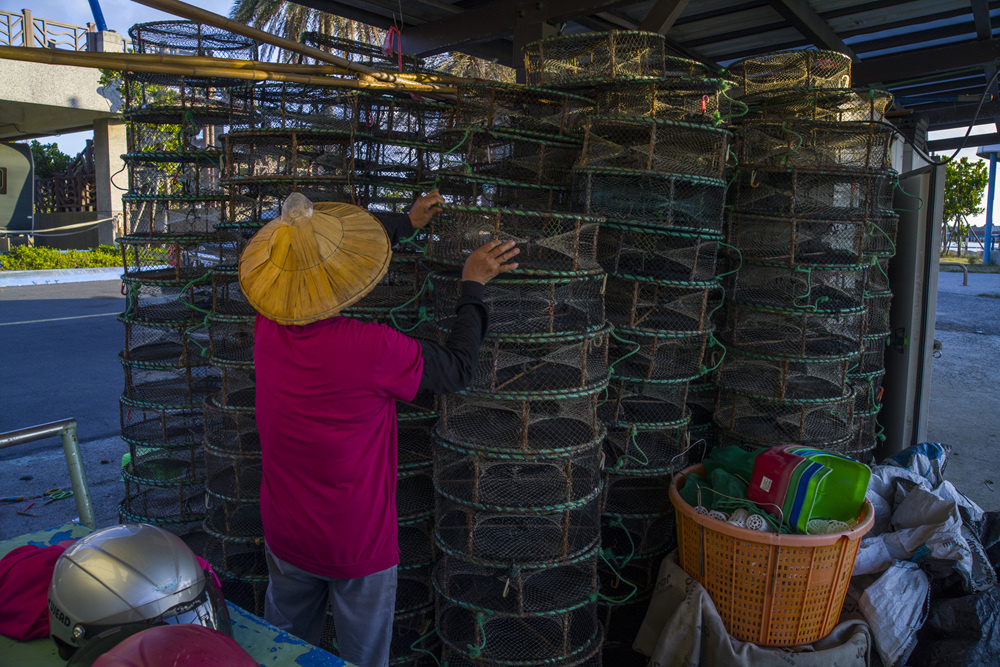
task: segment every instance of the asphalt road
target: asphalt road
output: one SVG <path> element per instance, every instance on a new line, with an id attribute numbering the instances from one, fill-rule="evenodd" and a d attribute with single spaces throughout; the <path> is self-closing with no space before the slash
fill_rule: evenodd
<path id="1" fill-rule="evenodd" d="M 120 429 L 118 399 L 123 389 L 123 374 L 118 358 L 124 339 L 124 326 L 115 319 L 124 307 L 120 281 L 0 287 L 0 433 L 67 418 L 77 418 L 79 438 L 84 441 L 106 438 L 117 434 Z M 17 455 L 24 455 L 25 449 L 18 448 Z"/>

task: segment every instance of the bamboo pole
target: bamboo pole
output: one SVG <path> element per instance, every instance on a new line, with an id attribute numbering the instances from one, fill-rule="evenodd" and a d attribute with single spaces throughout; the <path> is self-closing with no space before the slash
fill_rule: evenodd
<path id="1" fill-rule="evenodd" d="M 109 69 L 125 71 L 168 74 L 193 77 L 210 77 L 258 81 L 273 81 L 343 88 L 381 90 L 397 90 L 405 92 L 446 94 L 455 92 L 454 88 L 445 87 L 402 80 L 394 82 L 372 81 L 360 81 L 356 79 L 275 71 L 270 67 L 270 63 L 259 62 L 263 69 L 225 66 L 225 59 L 218 59 L 219 63 L 211 66 L 185 64 L 186 56 L 179 56 L 178 62 L 137 59 L 135 54 L 73 52 L 63 50 L 0 46 L 0 58 L 46 64 Z"/>
<path id="2" fill-rule="evenodd" d="M 398 82 L 400 77 L 396 74 L 377 70 L 359 63 L 353 62 L 299 42 L 254 28 L 201 8 L 190 5 L 179 0 L 133 0 L 133 2 L 184 18 L 210 25 L 296 53 L 336 65 L 373 79 L 389 83 Z M 446 93 L 452 91 L 441 90 Z"/>

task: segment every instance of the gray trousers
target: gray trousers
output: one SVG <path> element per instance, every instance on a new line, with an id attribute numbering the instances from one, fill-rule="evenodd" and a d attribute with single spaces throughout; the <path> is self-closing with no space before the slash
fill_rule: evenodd
<path id="1" fill-rule="evenodd" d="M 314 645 L 319 643 L 325 620 L 328 605 L 332 610 L 340 658 L 359 667 L 387 667 L 388 663 L 397 583 L 397 566 L 364 577 L 352 579 L 338 579 L 311 574 L 275 557 L 265 545 L 265 553 L 270 578 L 265 598 L 264 617 L 266 621 Z"/>

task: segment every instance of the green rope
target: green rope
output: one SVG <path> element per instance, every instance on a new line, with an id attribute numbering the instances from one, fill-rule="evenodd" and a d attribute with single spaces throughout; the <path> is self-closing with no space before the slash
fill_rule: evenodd
<path id="1" fill-rule="evenodd" d="M 389 310 L 388 315 L 388 319 L 396 329 L 405 332 L 411 331 L 425 321 L 433 321 L 433 318 L 427 315 L 426 308 L 422 306 L 418 309 L 418 315 L 417 322 L 412 326 L 408 328 L 404 328 L 395 320 L 395 314 L 399 311 L 406 308 L 423 295 L 429 284 L 431 284 L 431 274 L 428 274 L 417 293 L 407 301 Z"/>
<path id="2" fill-rule="evenodd" d="M 788 134 L 795 136 L 799 143 L 793 148 L 782 155 L 781 161 L 781 165 L 785 166 L 787 160 L 789 155 L 799 150 L 804 142 L 803 137 L 799 134 L 787 127 L 787 121 L 782 121 L 781 128 Z"/>
<path id="3" fill-rule="evenodd" d="M 481 638 L 481 642 L 479 645 L 467 644 L 466 647 L 469 651 L 469 656 L 474 659 L 479 658 L 486 645 L 485 629 L 483 623 L 486 616 L 486 612 L 481 611 L 476 613 L 476 618 L 477 628 Z"/>
<path id="4" fill-rule="evenodd" d="M 722 353 L 715 365 L 709 368 L 704 365 L 701 368 L 703 376 L 713 372 L 720 367 L 727 354 L 727 348 L 715 337 L 713 332 L 709 331 L 708 336 L 709 344 L 713 347 L 718 347 L 722 349 Z"/>
<path id="5" fill-rule="evenodd" d="M 868 225 L 868 235 L 874 235 L 872 232 L 876 230 L 884 236 L 890 246 L 890 251 L 894 256 L 896 252 L 896 246 L 893 239 L 881 226 L 871 221 Z M 886 278 L 888 282 L 888 277 L 886 274 Z M 882 274 L 885 274 L 884 270 Z"/>
<path id="6" fill-rule="evenodd" d="M 608 372 L 610 376 L 614 376 L 614 369 L 617 364 L 627 358 L 635 354 L 641 350 L 641 344 L 637 342 L 619 337 L 612 329 L 609 334 L 621 343 L 634 345 L 634 349 L 630 352 L 617 359 L 609 365 Z"/>
<path id="7" fill-rule="evenodd" d="M 922 197 L 907 192 L 902 186 L 899 179 L 898 174 L 897 174 L 894 187 L 908 197 L 917 199 L 919 201 L 919 205 L 916 209 L 898 208 L 893 207 L 896 210 L 906 212 L 914 212 L 922 210 L 925 203 Z"/>
<path id="8" fill-rule="evenodd" d="M 614 470 L 619 470 L 625 466 L 625 462 L 628 458 L 642 466 L 647 466 L 651 463 L 648 457 L 638 444 L 637 439 L 638 428 L 633 424 L 629 429 L 631 444 L 629 451 L 633 449 L 639 452 L 645 460 L 641 460 L 630 454 L 625 454 L 617 460 L 614 466 Z"/>
<path id="9" fill-rule="evenodd" d="M 605 595 L 599 592 L 592 594 L 593 600 L 601 600 L 610 604 L 619 605 L 625 603 L 634 597 L 638 592 L 638 586 L 621 576 L 621 575 L 607 557 L 606 554 L 611 552 L 607 549 L 602 549 L 599 553 L 601 558 L 617 577 L 619 582 L 624 582 L 632 588 L 632 591 L 623 598 L 613 598 Z"/>

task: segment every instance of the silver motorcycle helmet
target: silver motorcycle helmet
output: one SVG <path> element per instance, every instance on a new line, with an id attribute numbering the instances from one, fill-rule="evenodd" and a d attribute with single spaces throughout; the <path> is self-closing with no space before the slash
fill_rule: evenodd
<path id="1" fill-rule="evenodd" d="M 233 636 L 227 609 L 215 575 L 204 567 L 191 549 L 177 536 L 165 530 L 146 524 L 126 524 L 95 531 L 70 546 L 57 560 L 48 596 L 50 633 L 63 659 L 68 659 L 76 650 L 101 633 L 122 626 L 192 623 L 212 628 Z"/>

